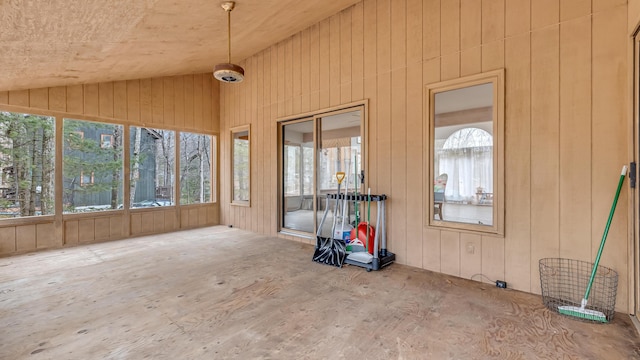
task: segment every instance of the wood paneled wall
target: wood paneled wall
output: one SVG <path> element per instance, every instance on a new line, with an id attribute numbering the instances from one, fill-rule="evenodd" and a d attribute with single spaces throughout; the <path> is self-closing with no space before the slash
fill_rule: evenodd
<path id="1" fill-rule="evenodd" d="M 36 109 L 39 113 L 66 116 L 78 116 L 83 119 L 91 119 L 116 122 L 125 124 L 188 131 L 219 133 L 219 83 L 209 74 L 191 75 L 101 83 L 4 92 L 0 92 L 0 105 L 5 109 L 16 109 L 27 112 Z"/>
<path id="2" fill-rule="evenodd" d="M 219 133 L 219 83 L 209 74 L 191 75 L 122 81 L 94 84 L 4 92 L 0 92 L 0 110 L 18 111 L 57 116 L 57 120 L 67 117 L 149 127 L 214 134 Z M 173 231 L 181 229 L 219 224 L 219 204 L 181 206 L 162 208 L 112 211 L 92 214 L 69 215 L 41 218 L 29 218 L 0 222 L 0 255 L 75 244 L 119 239 L 140 235 Z"/>
<path id="3" fill-rule="evenodd" d="M 277 118 L 317 110 L 364 99 L 369 100 L 369 163 L 367 169 L 373 192 L 389 194 L 388 219 L 388 239 L 399 263 L 468 278 L 480 273 L 489 278 L 506 280 L 511 288 L 538 294 L 540 290 L 538 260 L 549 256 L 593 261 L 600 241 L 621 166 L 628 161 L 628 36 L 626 0 L 584 0 L 558 1 L 509 0 L 365 0 L 243 61 L 247 76 L 242 84 L 222 85 L 220 93 L 221 121 L 221 223 L 275 236 L 277 229 Z M 427 119 L 423 111 L 423 85 L 505 67 L 506 75 L 505 143 L 506 225 L 504 238 L 425 228 L 426 201 L 423 187 L 426 161 L 423 151 L 432 145 L 423 136 Z M 251 208 L 229 206 L 229 128 L 246 124 L 252 125 L 251 162 Z M 620 276 L 617 307 L 621 312 L 629 310 L 627 206 L 618 206 L 601 264 L 616 269 Z M 629 197 L 628 187 L 623 188 L 622 199 Z"/>
<path id="4" fill-rule="evenodd" d="M 640 259 L 634 254 L 638 254 L 640 250 L 640 243 L 638 239 L 640 238 L 640 219 L 638 214 L 633 212 L 633 209 L 638 207 L 637 203 L 640 203 L 640 194 L 636 191 L 630 204 L 631 213 L 630 211 L 631 220 L 634 225 L 632 230 L 633 235 L 629 253 L 631 274 L 629 285 L 631 288 L 635 287 L 635 292 L 630 291 L 630 303 L 635 302 L 635 309 L 629 312 L 640 318 L 640 302 L 634 299 L 640 299 L 640 265 Z M 628 0 L 628 29 L 629 39 L 628 43 L 630 63 L 628 67 L 629 71 L 638 74 L 638 62 L 636 44 L 636 31 L 640 26 L 640 0 Z M 638 116 L 639 109 L 637 100 L 639 96 L 638 91 L 640 84 L 636 76 L 628 76 L 629 89 L 633 89 L 632 102 L 633 106 L 629 108 L 630 116 L 633 120 L 629 127 L 629 136 L 634 139 L 634 147 L 630 149 L 631 158 L 635 158 L 638 153 L 639 141 L 637 131 L 639 125 Z"/>

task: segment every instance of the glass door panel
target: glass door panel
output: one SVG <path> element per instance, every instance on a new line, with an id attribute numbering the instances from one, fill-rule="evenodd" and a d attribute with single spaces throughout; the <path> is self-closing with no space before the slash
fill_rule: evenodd
<path id="1" fill-rule="evenodd" d="M 313 211 L 314 163 L 313 120 L 284 125 L 282 130 L 283 146 L 282 150 L 283 160 L 283 214 L 283 222 L 282 227 L 293 230 L 313 233 L 315 228 Z"/>
<path id="2" fill-rule="evenodd" d="M 318 118 L 318 134 L 317 189 L 316 196 L 317 212 L 316 216 L 319 224 L 326 204 L 326 194 L 337 193 L 338 189 L 338 181 L 336 176 L 337 172 L 344 172 L 345 176 L 340 186 L 342 194 L 346 190 L 351 194 L 360 183 L 356 179 L 362 168 L 361 127 L 361 110 L 343 112 Z M 330 234 L 335 212 L 335 202 L 329 201 L 330 211 L 324 224 L 322 234 Z M 355 218 L 354 209 L 348 206 L 344 216 L 336 219 L 340 230 L 342 226 L 341 221 L 345 218 L 345 230 Z M 341 213 L 342 209 L 336 212 Z"/>
<path id="3" fill-rule="evenodd" d="M 336 176 L 336 172 L 345 172 L 345 177 L 341 185 L 341 193 L 346 189 L 352 193 L 360 182 L 356 180 L 356 174 L 360 174 L 363 167 L 362 142 L 362 108 L 342 110 L 311 118 L 282 123 L 280 129 L 280 147 L 281 161 L 280 180 L 281 188 L 280 229 L 314 235 L 319 224 L 326 206 L 326 194 L 337 193 L 338 184 Z M 331 231 L 335 209 L 335 201 L 330 201 L 330 210 L 324 223 L 322 235 L 327 236 Z M 345 223 L 351 222 L 356 218 L 352 203 L 346 212 Z"/>

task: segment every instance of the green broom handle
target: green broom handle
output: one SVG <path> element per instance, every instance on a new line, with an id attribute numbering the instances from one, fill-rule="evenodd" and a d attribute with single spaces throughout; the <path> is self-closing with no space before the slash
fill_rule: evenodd
<path id="1" fill-rule="evenodd" d="M 357 233 L 358 235 L 358 231 L 357 228 L 359 224 L 359 220 L 358 191 L 358 184 L 357 163 L 357 153 L 354 157 L 354 183 L 355 199 L 356 199 L 354 203 L 355 221 L 355 225 L 356 231 L 355 230 L 356 238 L 357 239 L 358 238 Z"/>
<path id="2" fill-rule="evenodd" d="M 370 206 L 371 198 L 370 200 L 371 194 L 371 190 L 372 189 L 368 188 L 367 199 L 367 203 L 368 207 L 367 212 L 367 229 L 366 240 L 365 249 L 368 253 L 369 250 L 368 246 L 370 233 Z"/>
<path id="3" fill-rule="evenodd" d="M 590 279 L 585 293 L 584 299 L 588 299 L 595 276 L 597 269 L 608 233 L 612 220 L 617 204 L 622 185 L 626 176 L 627 168 L 625 164 L 622 169 L 616 192 L 603 235 L 594 265 L 592 270 Z"/>

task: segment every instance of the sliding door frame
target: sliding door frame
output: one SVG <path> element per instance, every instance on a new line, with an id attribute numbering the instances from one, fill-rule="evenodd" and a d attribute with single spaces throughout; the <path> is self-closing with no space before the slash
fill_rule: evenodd
<path id="1" fill-rule="evenodd" d="M 637 189 L 639 185 L 637 181 L 634 188 L 630 187 L 629 212 L 630 221 L 629 232 L 630 243 L 629 266 L 629 306 L 631 313 L 636 319 L 640 319 L 640 195 Z M 640 157 L 640 35 L 639 24 L 633 32 L 631 38 L 631 64 L 629 67 L 630 74 L 631 102 L 632 106 L 629 108 L 631 120 L 629 126 L 631 137 L 630 161 L 637 162 Z M 636 179 L 640 169 L 636 169 L 636 174 L 631 173 L 634 169 L 632 168 L 628 170 L 630 176 L 636 175 Z M 640 326 L 639 322 L 635 321 L 636 326 Z"/>
<path id="2" fill-rule="evenodd" d="M 285 213 L 283 197 L 284 199 L 284 178 L 283 174 L 284 168 L 284 127 L 287 125 L 297 124 L 311 121 L 313 126 L 313 139 L 314 147 L 317 139 L 315 120 L 313 116 L 310 116 L 287 121 L 278 122 L 278 141 L 277 145 L 278 149 L 278 174 L 277 185 L 278 189 L 277 194 L 278 194 L 277 209 L 278 226 L 277 228 L 279 232 L 285 231 L 285 232 L 296 236 L 305 237 L 309 237 L 307 232 L 286 228 L 284 226 L 284 217 Z M 316 183 L 315 172 L 316 157 L 318 156 L 314 150 L 313 159 L 314 168 L 313 191 L 315 195 L 315 187 Z M 314 215 L 314 229 L 317 228 L 316 219 Z M 313 207 L 315 210 L 316 204 L 314 195 Z M 304 191 L 302 187 L 300 191 Z"/>
<path id="3" fill-rule="evenodd" d="M 359 110 L 361 111 L 360 129 L 362 162 L 361 168 L 365 173 L 365 188 L 369 187 L 368 160 L 369 139 L 368 136 L 369 129 L 368 122 L 368 99 L 355 102 L 319 110 L 286 117 L 277 119 L 277 156 L 278 178 L 276 183 L 277 189 L 277 202 L 276 202 L 278 218 L 277 232 L 280 233 L 308 239 L 315 239 L 315 233 L 312 233 L 284 228 L 284 202 L 283 198 L 284 192 L 283 168 L 284 164 L 283 158 L 284 126 L 311 120 L 313 121 L 314 159 L 313 157 L 314 171 L 313 191 L 314 227 L 314 232 L 318 225 L 318 217 L 316 212 L 318 208 L 317 199 L 317 171 L 318 165 L 317 146 L 319 138 L 319 129 L 321 118 Z"/>

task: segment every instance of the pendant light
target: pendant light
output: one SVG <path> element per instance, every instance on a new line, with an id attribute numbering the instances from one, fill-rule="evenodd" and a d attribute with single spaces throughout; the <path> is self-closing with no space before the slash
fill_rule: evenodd
<path id="1" fill-rule="evenodd" d="M 231 63 L 231 12 L 234 8 L 235 2 L 231 1 L 222 3 L 221 6 L 227 13 L 228 25 L 228 62 L 226 63 L 217 64 L 214 68 L 213 74 L 216 79 L 222 82 L 231 83 L 238 83 L 243 81 L 244 77 L 244 70 L 241 66 Z"/>

